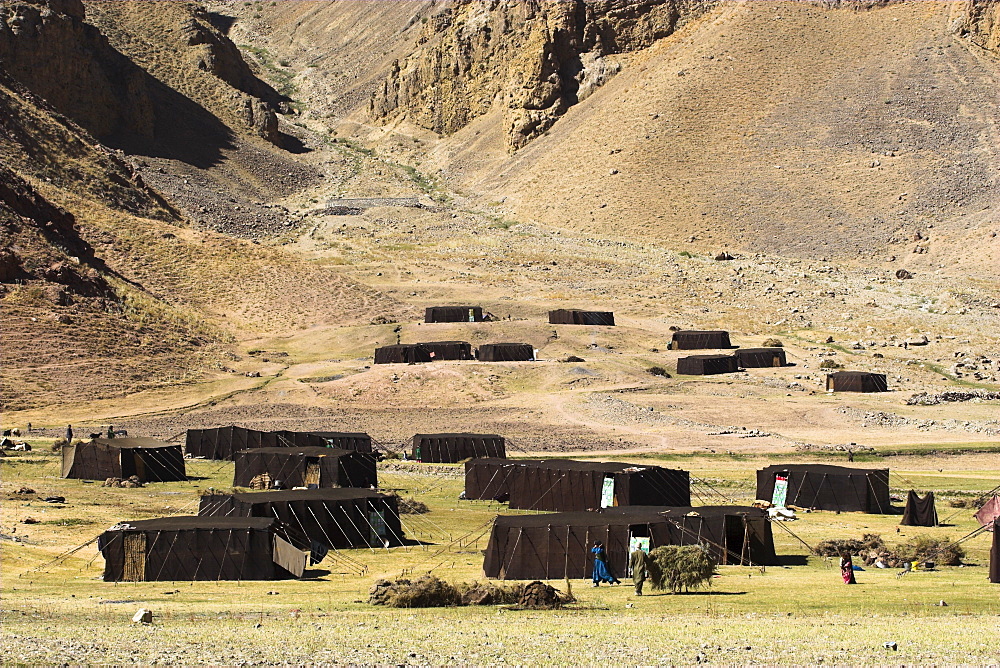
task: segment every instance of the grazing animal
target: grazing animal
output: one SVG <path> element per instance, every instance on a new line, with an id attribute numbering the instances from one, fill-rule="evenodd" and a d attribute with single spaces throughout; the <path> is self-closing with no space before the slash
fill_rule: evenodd
<path id="1" fill-rule="evenodd" d="M 90 433 L 88 437 L 92 440 L 102 437 L 102 433 L 98 432 L 99 433 Z"/>
<path id="2" fill-rule="evenodd" d="M 23 434 L 19 428 L 13 428 L 11 431 L 11 435 L 15 437 L 19 437 Z"/>
<path id="3" fill-rule="evenodd" d="M 117 437 L 125 437 L 129 436 L 127 430 L 121 429 L 123 430 L 115 430 L 113 434 Z"/>
<path id="4" fill-rule="evenodd" d="M 12 435 L 12 430 L 10 429 L 7 429 L 2 431 L 2 436 L 8 437 Z"/>

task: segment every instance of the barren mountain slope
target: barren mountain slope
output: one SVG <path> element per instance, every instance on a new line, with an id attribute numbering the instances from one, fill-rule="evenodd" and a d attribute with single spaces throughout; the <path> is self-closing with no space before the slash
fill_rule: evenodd
<path id="1" fill-rule="evenodd" d="M 394 60 L 404 58 L 414 47 L 421 33 L 421 20 L 451 3 L 422 0 L 375 2 L 352 0 L 302 0 L 287 2 L 249 4 L 238 0 L 214 0 L 205 4 L 231 25 L 229 36 L 247 51 L 248 55 L 280 78 L 296 100 L 304 118 L 319 119 L 341 119 L 367 107 L 371 95 Z"/>
<path id="2" fill-rule="evenodd" d="M 748 2 L 725 7 L 696 26 L 664 40 L 634 60 L 614 79 L 567 113 L 548 134 L 508 159 L 498 145 L 497 114 L 473 124 L 442 144 L 439 164 L 470 191 L 504 196 L 511 212 L 561 227 L 605 233 L 629 233 L 675 245 L 696 236 L 696 248 L 708 250 L 727 245 L 793 255 L 881 256 L 912 251 L 915 233 L 934 225 L 934 234 L 960 235 L 981 222 L 967 217 L 997 204 L 996 64 L 974 53 L 949 28 L 950 2 L 903 3 L 865 12 L 827 9 L 807 3 Z"/>

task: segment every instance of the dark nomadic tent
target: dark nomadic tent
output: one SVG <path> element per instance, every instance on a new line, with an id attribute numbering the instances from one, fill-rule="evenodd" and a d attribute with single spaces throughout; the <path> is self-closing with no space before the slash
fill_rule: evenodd
<path id="1" fill-rule="evenodd" d="M 990 552 L 989 581 L 992 583 L 1000 583 L 1000 519 L 996 519 L 992 525 L 993 531 L 993 539 Z"/>
<path id="2" fill-rule="evenodd" d="M 375 354 L 375 364 L 404 363 L 424 363 L 439 360 L 470 360 L 474 358 L 470 344 L 466 342 L 454 341 L 444 341 L 442 342 L 427 342 L 412 344 L 401 344 L 377 348 Z"/>
<path id="3" fill-rule="evenodd" d="M 131 437 L 110 439 L 96 438 L 87 443 L 64 446 L 62 450 L 62 478 L 101 480 L 113 477 L 124 479 L 135 476 L 142 482 L 182 481 L 187 479 L 181 447 L 149 438 Z"/>
<path id="4" fill-rule="evenodd" d="M 418 344 L 398 344 L 375 348 L 374 359 L 374 364 L 413 363 L 424 363 L 431 362 L 432 358 L 428 350 Z"/>
<path id="5" fill-rule="evenodd" d="M 275 518 L 248 518 L 179 516 L 121 523 L 102 533 L 97 542 L 105 560 L 104 580 L 109 582 L 132 581 L 238 580 L 268 580 L 302 577 L 309 554 L 301 549 L 303 539 Z"/>
<path id="6" fill-rule="evenodd" d="M 336 487 L 369 487 L 377 485 L 376 459 L 373 454 L 338 449 L 317 447 L 297 448 L 251 448 L 238 452 L 235 458 L 234 486 L 258 489 L 273 489 L 279 481 L 282 489 L 309 487 L 323 488 Z"/>
<path id="7" fill-rule="evenodd" d="M 483 312 L 481 307 L 465 306 L 450 306 L 446 307 L 427 307 L 425 310 L 425 323 L 458 322 L 479 322 L 483 321 Z"/>
<path id="8" fill-rule="evenodd" d="M 974 515 L 975 518 L 981 526 L 985 526 L 992 530 L 995 520 L 1000 517 L 1000 498 L 995 493 L 986 501 Z"/>
<path id="9" fill-rule="evenodd" d="M 774 347 L 772 348 L 742 349 L 738 350 L 735 354 L 738 366 L 744 368 L 781 367 L 786 365 L 786 357 L 785 352 L 782 348 Z"/>
<path id="10" fill-rule="evenodd" d="M 690 506 L 690 484 L 688 471 L 610 462 L 586 462 L 562 459 L 527 460 L 474 459 L 466 463 L 466 499 L 508 500 L 510 509 L 526 509 L 548 511 L 578 511 L 619 506 Z"/>
<path id="11" fill-rule="evenodd" d="M 187 430 L 185 451 L 188 456 L 220 460 L 233 458 L 234 454 L 241 450 L 268 447 L 328 447 L 365 452 L 372 452 L 372 438 L 365 433 L 325 432 L 261 431 L 233 426 L 208 429 Z"/>
<path id="12" fill-rule="evenodd" d="M 613 312 L 594 311 L 572 310 L 561 309 L 549 311 L 549 324 L 591 325 L 594 326 L 614 326 L 615 324 Z"/>
<path id="13" fill-rule="evenodd" d="M 826 388 L 828 392 L 884 392 L 888 391 L 886 375 L 866 372 L 848 371 L 841 371 L 827 375 Z"/>
<path id="14" fill-rule="evenodd" d="M 901 525 L 934 527 L 938 525 L 938 517 L 936 512 L 934 496 L 934 492 L 928 492 L 926 496 L 922 498 L 913 490 L 909 490 L 908 494 Z"/>
<path id="15" fill-rule="evenodd" d="M 875 514 L 892 513 L 889 496 L 889 469 L 862 469 L 818 464 L 778 465 L 770 466 L 757 471 L 757 499 L 771 502 L 776 506 L 792 505 L 821 510 L 845 511 L 857 511 Z"/>
<path id="16" fill-rule="evenodd" d="M 599 512 L 579 512 L 502 516 L 496 518 L 486 550 L 484 573 L 486 577 L 511 580 L 586 578 L 591 577 L 593 560 L 590 550 L 595 540 L 603 541 L 606 550 L 610 572 L 624 579 L 632 538 L 649 538 L 650 548 L 666 545 L 704 545 L 718 564 L 772 565 L 777 563 L 772 534 L 765 512 L 757 508 L 732 506 L 667 508 L 634 506 L 607 509 Z"/>
<path id="17" fill-rule="evenodd" d="M 332 548 L 341 549 L 365 547 L 395 547 L 403 544 L 403 535 L 395 497 L 379 493 L 373 490 L 343 488 L 240 493 L 212 494 L 201 496 L 199 516 L 248 517 L 276 518 L 300 531 L 311 540 Z"/>
<path id="18" fill-rule="evenodd" d="M 732 347 L 730 342 L 729 333 L 725 331 L 710 331 L 682 330 L 673 333 L 670 348 L 674 350 L 709 349 L 727 349 Z"/>
<path id="19" fill-rule="evenodd" d="M 732 355 L 693 355 L 677 359 L 677 373 L 683 375 L 709 375 L 738 372 L 739 368 L 736 357 Z"/>
<path id="20" fill-rule="evenodd" d="M 534 350 L 531 344 L 515 343 L 498 343 L 494 344 L 485 344 L 479 347 L 476 352 L 476 359 L 485 362 L 522 361 L 530 361 L 534 360 Z"/>
<path id="21" fill-rule="evenodd" d="M 433 463 L 453 463 L 475 457 L 491 457 L 506 458 L 505 437 L 493 434 L 450 433 L 452 434 L 415 434 L 412 440 L 412 458 L 419 461 Z"/>

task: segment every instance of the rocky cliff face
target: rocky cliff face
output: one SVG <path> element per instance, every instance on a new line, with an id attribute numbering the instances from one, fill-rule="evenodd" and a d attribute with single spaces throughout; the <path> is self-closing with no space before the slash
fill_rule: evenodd
<path id="1" fill-rule="evenodd" d="M 1000 3 L 996 0 L 967 0 L 960 9 L 960 15 L 956 21 L 959 31 L 968 37 L 976 45 L 990 52 L 995 56 L 1000 56 Z"/>
<path id="2" fill-rule="evenodd" d="M 611 0 L 552 2 L 541 0 L 458 0 L 426 20 L 418 49 L 409 57 L 395 64 L 369 104 L 372 117 L 383 120 L 401 114 L 427 129 L 450 135 L 499 104 L 506 114 L 508 148 L 515 151 L 550 128 L 560 116 L 620 70 L 615 55 L 648 47 L 655 41 L 673 33 L 681 24 L 716 4 L 707 0 Z"/>
<path id="3" fill-rule="evenodd" d="M 204 85 L 211 100 L 196 100 L 239 130 L 243 126 L 271 142 L 278 142 L 277 122 L 274 110 L 281 96 L 253 75 L 236 46 L 207 20 L 205 12 L 191 3 L 164 3 L 151 12 L 147 3 L 128 2 L 94 3 L 94 8 L 117 23 L 105 26 L 117 39 L 110 41 L 106 33 L 89 21 L 84 4 L 79 0 L 1 0 L 0 5 L 0 64 L 15 78 L 102 140 L 132 147 L 157 141 L 168 143 L 177 139 L 169 136 L 171 129 L 183 124 L 199 126 L 203 132 L 214 132 L 209 121 L 198 117 L 201 111 L 175 98 L 198 92 L 183 84 L 197 77 L 185 72 L 171 77 L 153 69 L 157 62 L 168 62 L 172 71 L 187 69 L 204 71 L 240 92 L 222 111 L 212 103 L 219 93 Z M 162 59 L 135 60 L 148 47 L 165 54 Z"/>

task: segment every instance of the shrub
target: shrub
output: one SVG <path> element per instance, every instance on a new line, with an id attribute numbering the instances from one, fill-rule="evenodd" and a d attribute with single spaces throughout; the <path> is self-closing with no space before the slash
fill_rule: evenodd
<path id="1" fill-rule="evenodd" d="M 830 359 L 824 359 L 819 366 L 819 368 L 824 369 L 838 369 L 843 367 L 834 360 Z"/>
<path id="2" fill-rule="evenodd" d="M 698 546 L 681 546 L 665 545 L 653 549 L 650 553 L 649 575 L 652 587 L 657 590 L 669 589 L 673 593 L 685 592 L 708 585 L 715 569 L 715 564 L 705 550 Z"/>
<path id="3" fill-rule="evenodd" d="M 955 566 L 960 565 L 965 555 L 964 549 L 959 545 L 951 542 L 950 538 L 937 539 L 927 535 L 922 535 L 911 538 L 906 542 L 896 547 L 897 556 L 904 561 L 915 562 L 933 561 L 941 565 Z"/>
<path id="4" fill-rule="evenodd" d="M 663 368 L 658 366 L 654 366 L 647 369 L 647 373 L 652 375 L 666 378 L 670 378 L 672 376 Z"/>
<path id="5" fill-rule="evenodd" d="M 769 338 L 763 342 L 763 347 L 783 347 L 782 341 L 776 338 Z"/>
<path id="6" fill-rule="evenodd" d="M 430 512 L 429 507 L 424 503 L 412 497 L 405 499 L 397 494 L 392 494 L 396 500 L 399 514 L 424 514 Z"/>

